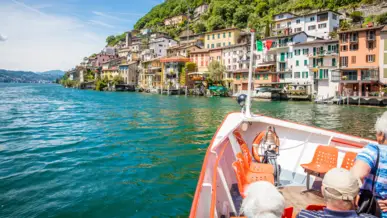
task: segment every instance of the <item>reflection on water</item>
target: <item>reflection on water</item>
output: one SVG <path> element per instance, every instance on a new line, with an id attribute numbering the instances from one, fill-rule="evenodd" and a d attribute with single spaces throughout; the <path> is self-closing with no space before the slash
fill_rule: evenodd
<path id="1" fill-rule="evenodd" d="M 0 192 L 0 217 L 122 217 L 179 216 L 184 217 L 188 215 L 202 162 L 208 144 L 217 127 L 229 112 L 238 111 L 239 107 L 233 99 L 175 96 L 167 96 L 133 93 L 113 93 L 75 90 L 53 85 L 19 85 L 0 84 Z M 359 136 L 373 138 L 374 133 L 373 126 L 377 116 L 384 112 L 384 108 L 353 107 L 330 105 L 318 105 L 296 102 L 253 102 L 254 112 L 278 118 L 345 132 Z"/>

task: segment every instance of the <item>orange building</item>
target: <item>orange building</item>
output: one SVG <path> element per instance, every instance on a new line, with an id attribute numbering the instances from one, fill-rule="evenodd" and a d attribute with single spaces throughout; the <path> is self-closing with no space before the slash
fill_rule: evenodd
<path id="1" fill-rule="evenodd" d="M 257 67 L 253 73 L 253 88 L 264 87 L 275 87 L 279 85 L 279 77 L 277 73 L 276 74 L 275 66 L 271 65 L 266 65 L 268 66 L 263 66 Z M 238 93 L 239 92 L 248 90 L 248 69 L 241 69 L 243 70 L 238 70 L 234 72 L 234 79 L 233 83 L 234 87 L 234 92 Z"/>
<path id="2" fill-rule="evenodd" d="M 195 51 L 191 51 L 190 54 L 190 60 L 196 64 L 198 73 L 199 72 L 204 73 L 208 72 L 208 65 L 210 61 L 209 54 L 209 50 L 207 49 L 198 49 Z"/>
<path id="3" fill-rule="evenodd" d="M 338 71 L 332 73 L 332 80 L 340 82 L 339 89 L 340 94 L 346 96 L 346 95 L 353 96 L 368 96 L 370 92 L 379 91 L 379 57 L 380 37 L 382 26 L 377 26 L 373 27 L 372 25 L 365 28 L 361 28 L 344 31 L 339 32 L 340 39 L 339 42 L 340 67 Z"/>

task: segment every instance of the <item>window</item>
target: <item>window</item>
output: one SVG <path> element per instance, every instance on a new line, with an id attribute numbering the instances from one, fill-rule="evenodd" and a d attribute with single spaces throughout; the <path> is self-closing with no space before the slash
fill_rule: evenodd
<path id="1" fill-rule="evenodd" d="M 258 80 L 260 80 L 260 74 L 255 74 L 255 78 Z"/>
<path id="2" fill-rule="evenodd" d="M 310 17 L 310 21 L 314 21 L 315 19 L 315 17 Z"/>
<path id="3" fill-rule="evenodd" d="M 296 60 L 296 66 L 299 66 L 299 60 Z"/>
<path id="4" fill-rule="evenodd" d="M 308 30 L 315 30 L 316 29 L 316 25 L 310 25 L 312 26 L 308 26 Z"/>
<path id="5" fill-rule="evenodd" d="M 287 27 L 290 27 L 291 26 L 291 22 L 287 22 Z"/>
<path id="6" fill-rule="evenodd" d="M 347 42 L 348 41 L 348 37 L 346 33 L 342 34 L 340 34 L 340 38 L 341 42 Z"/>
<path id="7" fill-rule="evenodd" d="M 347 67 L 348 65 L 348 57 L 346 56 L 342 57 L 340 57 L 340 66 L 343 67 Z"/>
<path id="8" fill-rule="evenodd" d="M 332 18 L 333 20 L 337 20 L 337 15 L 336 14 L 332 14 Z"/>
<path id="9" fill-rule="evenodd" d="M 350 50 L 353 51 L 357 51 L 358 49 L 358 43 L 354 44 L 351 44 L 350 46 Z"/>
<path id="10" fill-rule="evenodd" d="M 327 24 L 325 23 L 321 23 L 323 24 L 318 24 L 318 28 L 320 29 L 328 27 L 327 26 Z"/>
<path id="11" fill-rule="evenodd" d="M 304 60 L 304 66 L 307 66 L 308 65 L 308 61 L 306 60 Z"/>
<path id="12" fill-rule="evenodd" d="M 238 80 L 240 80 L 240 75 L 238 73 L 236 76 L 237 81 Z"/>
<path id="13" fill-rule="evenodd" d="M 229 32 L 229 37 L 231 37 L 231 32 Z"/>
<path id="14" fill-rule="evenodd" d="M 295 72 L 294 74 L 294 78 L 300 78 L 300 72 Z"/>
<path id="15" fill-rule="evenodd" d="M 370 63 L 373 62 L 375 62 L 375 55 L 367 55 L 366 57 L 366 61 Z"/>
<path id="16" fill-rule="evenodd" d="M 215 34 L 212 34 L 212 39 L 215 39 Z"/>
<path id="17" fill-rule="evenodd" d="M 228 45 L 231 45 L 231 42 L 229 42 Z"/>
<path id="18" fill-rule="evenodd" d="M 226 45 L 224 41 L 223 44 L 224 47 Z"/>
<path id="19" fill-rule="evenodd" d="M 214 48 L 214 44 L 211 44 L 211 48 Z"/>
<path id="20" fill-rule="evenodd" d="M 207 40 L 210 40 L 210 35 L 207 35 Z"/>
<path id="21" fill-rule="evenodd" d="M 334 58 L 332 58 L 332 66 L 335 67 L 336 65 L 336 59 Z"/>
<path id="22" fill-rule="evenodd" d="M 358 40 L 358 33 L 357 32 L 355 33 L 351 33 L 350 36 L 350 41 L 353 42 L 357 42 Z"/>
<path id="23" fill-rule="evenodd" d="M 308 72 L 302 72 L 302 78 L 308 78 Z"/>
<path id="24" fill-rule="evenodd" d="M 304 55 L 308 55 L 309 51 L 308 47 L 307 49 L 303 49 L 303 53 Z"/>
<path id="25" fill-rule="evenodd" d="M 297 19 L 296 22 L 296 24 L 300 24 L 300 19 Z"/>
<path id="26" fill-rule="evenodd" d="M 293 53 L 291 52 L 286 53 L 288 54 L 288 58 L 293 58 Z"/>
<path id="27" fill-rule="evenodd" d="M 223 38 L 226 38 L 226 33 L 224 31 L 223 36 Z"/>
<path id="28" fill-rule="evenodd" d="M 351 63 L 354 64 L 356 63 L 356 56 L 351 56 Z"/>
<path id="29" fill-rule="evenodd" d="M 294 52 L 296 57 L 297 56 L 300 55 L 301 51 L 300 49 L 296 49 Z"/>
<path id="30" fill-rule="evenodd" d="M 367 43 L 368 49 L 374 49 L 375 47 L 375 43 L 371 41 L 372 42 L 369 42 Z M 387 44 L 386 42 L 385 44 Z"/>
<path id="31" fill-rule="evenodd" d="M 294 32 L 301 32 L 302 31 L 301 27 L 300 28 L 296 28 L 295 27 Z"/>
<path id="32" fill-rule="evenodd" d="M 277 24 L 277 29 L 279 29 L 280 28 L 280 24 Z"/>
<path id="33" fill-rule="evenodd" d="M 208 50 L 210 47 L 210 45 L 208 43 L 207 46 Z"/>
<path id="34" fill-rule="evenodd" d="M 268 80 L 268 74 L 264 74 L 264 80 Z"/>
<path id="35" fill-rule="evenodd" d="M 342 47 L 341 45 L 341 51 L 347 51 L 348 50 L 348 46 L 347 45 L 343 45 Z"/>
<path id="36" fill-rule="evenodd" d="M 278 15 L 278 19 L 281 19 L 285 16 L 282 14 L 280 15 Z"/>
<path id="37" fill-rule="evenodd" d="M 322 79 L 328 79 L 329 75 L 329 73 L 328 69 L 320 69 L 319 72 L 319 78 Z"/>
<path id="38" fill-rule="evenodd" d="M 218 33 L 218 39 L 220 39 L 220 33 Z"/>

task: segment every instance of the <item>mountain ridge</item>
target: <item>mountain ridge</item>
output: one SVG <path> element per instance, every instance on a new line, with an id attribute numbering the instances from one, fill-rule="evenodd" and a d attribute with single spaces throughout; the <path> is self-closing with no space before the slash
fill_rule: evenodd
<path id="1" fill-rule="evenodd" d="M 60 70 L 53 70 L 42 72 L 22 71 L 10 70 L 0 69 L 0 82 L 9 83 L 49 83 L 61 78 L 64 74 L 66 72 L 64 72 Z"/>

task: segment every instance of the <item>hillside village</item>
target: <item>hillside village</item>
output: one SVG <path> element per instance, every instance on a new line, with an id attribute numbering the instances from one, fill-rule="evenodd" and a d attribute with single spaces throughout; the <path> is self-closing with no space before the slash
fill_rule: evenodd
<path id="1" fill-rule="evenodd" d="M 198 19 L 209 10 L 209 4 L 203 4 L 194 9 L 195 17 L 190 17 L 183 14 L 166 18 L 162 25 L 169 28 L 187 26 L 177 37 L 148 28 L 129 31 L 122 35 L 114 45 L 107 45 L 100 53 L 85 57 L 81 63 L 67 72 L 62 81 L 63 85 L 87 89 L 125 91 L 142 91 L 163 94 L 177 94 L 185 93 L 201 95 L 237 95 L 247 92 L 250 53 L 253 52 L 253 81 L 254 97 L 271 98 L 285 95 L 285 99 L 315 99 L 330 100 L 344 97 L 351 98 L 351 103 L 367 103 L 370 99 L 379 104 L 385 100 L 387 77 L 387 25 L 387 12 L 383 6 L 377 20 L 370 20 L 363 16 L 363 12 L 355 11 L 349 13 L 330 10 L 319 10 L 301 14 L 286 12 L 275 14 L 267 28 L 261 29 L 257 32 L 253 51 L 250 48 L 251 35 L 249 28 L 228 27 L 195 34 L 188 23 Z M 370 11 L 371 6 L 363 11 Z"/>

